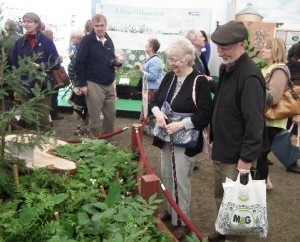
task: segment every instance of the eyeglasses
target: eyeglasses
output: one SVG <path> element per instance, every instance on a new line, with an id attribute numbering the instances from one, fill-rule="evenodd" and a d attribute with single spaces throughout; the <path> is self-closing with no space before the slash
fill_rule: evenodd
<path id="1" fill-rule="evenodd" d="M 167 58 L 168 62 L 171 63 L 177 63 L 181 61 L 182 60 L 171 58 Z"/>
<path id="2" fill-rule="evenodd" d="M 21 23 L 23 24 L 27 24 L 36 23 L 33 21 L 29 20 L 25 20 Z"/>

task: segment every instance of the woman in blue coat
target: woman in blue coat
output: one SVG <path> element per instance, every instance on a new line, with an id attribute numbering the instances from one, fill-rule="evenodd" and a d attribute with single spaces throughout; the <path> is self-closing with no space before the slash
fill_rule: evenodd
<path id="1" fill-rule="evenodd" d="M 35 84 L 39 84 L 43 91 L 50 90 L 53 85 L 51 74 L 51 70 L 58 69 L 60 65 L 58 60 L 59 56 L 56 48 L 52 40 L 45 36 L 42 32 L 42 24 L 38 14 L 31 12 L 27 12 L 22 18 L 23 22 L 23 26 L 26 31 L 24 35 L 15 43 L 13 51 L 13 64 L 16 68 L 20 68 L 20 59 L 33 57 L 39 54 L 37 59 L 34 58 L 33 67 L 42 72 L 45 73 L 44 80 L 31 80 L 29 75 L 23 76 L 23 82 L 24 86 L 27 90 L 27 94 L 16 93 L 17 97 L 24 103 L 35 96 L 34 89 Z M 38 128 L 42 131 L 46 131 L 50 130 L 50 118 L 49 118 L 51 106 L 51 93 L 45 93 L 45 98 L 39 104 L 45 105 L 39 109 L 37 118 L 38 122 Z"/>

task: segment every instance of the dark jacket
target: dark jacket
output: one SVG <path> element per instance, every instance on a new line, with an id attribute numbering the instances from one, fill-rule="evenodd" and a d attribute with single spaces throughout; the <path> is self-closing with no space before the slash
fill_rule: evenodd
<path id="1" fill-rule="evenodd" d="M 240 158 L 246 162 L 253 162 L 257 158 L 261 151 L 263 142 L 263 133 L 265 121 L 264 115 L 265 97 L 265 81 L 259 68 L 254 63 L 249 56 L 245 53 L 237 60 L 233 68 L 229 71 L 225 71 L 225 66 L 221 64 L 220 71 L 220 77 L 218 85 L 218 89 L 214 98 L 214 110 L 212 120 L 212 128 L 214 136 L 212 156 L 212 159 L 218 161 L 225 163 L 237 163 Z"/>
<path id="2" fill-rule="evenodd" d="M 107 41 L 103 44 L 97 40 L 96 35 L 93 30 L 89 35 L 84 36 L 78 48 L 75 67 L 76 73 L 77 78 L 81 87 L 87 86 L 87 81 L 89 81 L 104 85 L 109 85 L 113 83 L 115 78 L 115 66 L 112 61 L 115 60 L 115 54 L 114 45 L 110 37 L 106 34 Z"/>
<path id="3" fill-rule="evenodd" d="M 196 53 L 195 56 L 195 63 L 193 67 L 196 70 L 200 73 L 207 76 L 210 76 L 210 72 L 206 60 L 205 62 L 205 58 L 203 54 L 203 52 L 200 56 L 199 58 Z M 210 89 L 212 93 L 215 93 L 217 87 L 217 83 L 214 81 L 209 81 L 209 83 Z M 201 60 L 202 64 L 200 62 Z"/>
<path id="4" fill-rule="evenodd" d="M 208 82 L 206 78 L 202 76 L 197 79 L 196 87 L 196 101 L 198 108 L 195 105 L 192 97 L 193 85 L 196 76 L 200 74 L 195 70 L 189 75 L 188 75 L 182 86 L 180 90 L 174 99 L 171 105 L 172 110 L 176 112 L 187 113 L 193 113 L 191 120 L 196 129 L 202 131 L 208 124 L 210 120 L 212 112 L 212 103 L 210 91 Z M 154 100 L 150 103 L 149 108 L 150 110 L 155 106 L 161 107 L 165 99 L 173 78 L 174 76 L 174 72 L 168 72 L 165 76 L 158 90 L 155 95 Z M 190 157 L 194 156 L 202 151 L 203 143 L 202 136 L 200 136 L 198 144 L 196 148 L 190 149 L 186 148 L 185 154 Z M 176 85 L 177 79 L 176 76 L 168 96 L 167 101 L 170 102 L 174 93 Z M 153 145 L 161 148 L 165 142 L 155 137 L 154 136 Z"/>
<path id="5" fill-rule="evenodd" d="M 46 74 L 45 79 L 41 86 L 44 91 L 48 86 L 52 84 L 52 78 L 50 74 L 50 70 L 59 69 L 60 65 L 59 60 L 58 61 L 59 56 L 57 50 L 53 41 L 40 32 L 36 34 L 35 41 L 35 45 L 33 49 L 26 34 L 22 37 L 18 39 L 14 46 L 13 51 L 13 57 L 12 61 L 14 66 L 19 69 L 19 58 L 31 57 L 35 54 L 40 53 L 40 58 L 35 61 L 35 63 L 40 65 L 40 71 L 46 70 Z M 28 88 L 32 87 L 32 83 L 28 83 L 24 82 Z M 24 81 L 28 80 L 28 76 L 23 76 Z"/>

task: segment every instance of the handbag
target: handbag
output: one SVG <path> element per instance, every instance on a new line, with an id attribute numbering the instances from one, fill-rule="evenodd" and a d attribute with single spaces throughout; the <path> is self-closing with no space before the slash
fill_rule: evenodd
<path id="1" fill-rule="evenodd" d="M 271 149 L 275 156 L 288 170 L 293 168 L 297 166 L 297 162 L 300 158 L 300 145 L 299 143 L 300 139 L 300 135 L 298 131 L 298 141 L 296 145 L 292 144 L 291 140 L 292 134 L 291 130 L 292 131 L 294 124 L 292 124 L 289 130 L 283 131 L 276 135 L 271 146 Z"/>
<path id="2" fill-rule="evenodd" d="M 52 70 L 51 72 L 53 80 L 54 87 L 58 88 L 62 88 L 67 87 L 70 83 L 70 79 L 64 67 L 62 66 L 60 66 L 60 68 L 56 70 Z"/>
<path id="3" fill-rule="evenodd" d="M 224 193 L 223 200 L 221 204 L 215 224 L 216 231 L 225 235 L 258 235 L 261 237 L 267 237 L 268 223 L 266 201 L 266 187 L 265 180 L 252 180 L 251 172 L 247 172 L 249 182 L 245 185 L 241 184 L 240 179 L 240 173 L 238 174 L 236 182 L 226 177 L 225 183 L 223 183 Z"/>
<path id="4" fill-rule="evenodd" d="M 173 134 L 173 144 L 176 146 L 188 148 L 195 148 L 198 143 L 200 132 L 199 130 L 195 129 L 182 129 L 177 132 Z M 169 122 L 178 122 L 187 117 L 191 117 L 192 113 L 180 113 L 172 111 L 171 107 L 167 101 L 164 101 L 161 110 L 168 118 Z M 166 142 L 170 142 L 170 135 L 168 134 L 166 129 L 160 127 L 156 124 L 153 131 L 153 135 L 162 140 Z"/>
<path id="5" fill-rule="evenodd" d="M 282 97 L 280 101 L 275 105 L 269 108 L 265 114 L 265 117 L 272 120 L 289 118 L 300 114 L 300 86 L 295 86 L 291 80 L 290 79 L 288 74 L 285 69 L 279 68 L 285 72 L 288 78 L 288 89 L 284 92 Z"/>
<path id="6" fill-rule="evenodd" d="M 191 129 L 182 129 L 177 132 L 173 134 L 173 144 L 176 146 L 188 148 L 194 148 L 197 146 L 200 134 L 200 130 L 193 128 Z M 166 96 L 165 100 L 162 105 L 161 110 L 167 117 L 169 122 L 178 122 L 192 115 L 192 113 L 181 113 L 175 112 L 171 109 L 170 104 L 166 101 L 170 90 L 173 84 L 175 76 L 174 77 L 167 93 Z M 166 129 L 159 127 L 157 123 L 156 124 L 153 131 L 153 135 L 158 138 L 166 142 L 170 142 L 170 136 L 167 132 Z M 199 75 L 195 78 L 194 82 L 193 89 L 192 97 L 193 95 L 193 100 L 195 103 L 195 83 Z"/>

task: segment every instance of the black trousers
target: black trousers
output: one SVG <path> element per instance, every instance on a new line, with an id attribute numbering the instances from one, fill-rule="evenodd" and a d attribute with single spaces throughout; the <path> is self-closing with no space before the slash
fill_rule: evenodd
<path id="1" fill-rule="evenodd" d="M 274 139 L 276 135 L 282 131 L 284 129 L 273 127 L 267 127 L 264 133 L 264 138 L 265 142 L 264 143 L 264 147 L 262 151 L 260 156 L 258 158 L 257 162 L 257 166 L 256 168 L 258 172 L 259 179 L 267 179 L 269 172 L 268 160 L 268 156 L 271 150 L 271 146 Z"/>

